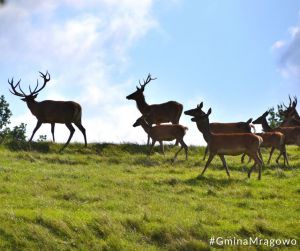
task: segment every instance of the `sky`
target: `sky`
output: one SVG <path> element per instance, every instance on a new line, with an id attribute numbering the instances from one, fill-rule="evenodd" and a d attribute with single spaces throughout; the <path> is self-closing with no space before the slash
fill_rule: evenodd
<path id="1" fill-rule="evenodd" d="M 16 81 L 21 78 L 22 89 L 27 91 L 29 85 L 34 87 L 40 71 L 44 72 L 48 70 L 51 75 L 51 80 L 38 96 L 37 101 L 48 99 L 57 100 L 72 100 L 81 104 L 83 110 L 82 123 L 86 129 L 88 142 L 121 142 L 145 143 L 147 138 L 142 128 L 133 128 L 132 125 L 140 115 L 134 101 L 124 98 L 135 90 L 139 80 L 145 79 L 149 72 L 158 79 L 148 83 L 144 93 L 148 104 L 160 103 L 175 100 L 183 104 L 185 110 L 193 108 L 203 100 L 205 111 L 212 107 L 211 122 L 236 122 L 258 117 L 269 108 L 283 102 L 288 103 L 288 94 L 300 97 L 300 0 L 294 0 L 242 0 L 203 0 L 199 1 L 173 0 L 62 0 L 25 1 L 9 0 L 0 9 L 0 95 L 4 95 L 13 113 L 11 126 L 17 125 L 23 122 L 27 124 L 27 134 L 29 138 L 37 120 L 30 112 L 25 103 L 8 91 L 7 79 L 13 77 Z M 182 115 L 180 123 L 189 128 L 185 140 L 187 144 L 204 144 L 202 136 L 188 116 Z M 69 132 L 65 125 L 57 124 L 55 133 L 57 142 L 66 142 Z M 35 135 L 35 140 L 41 135 L 46 135 L 51 140 L 50 124 L 44 124 Z M 72 141 L 83 142 L 83 137 L 77 129 Z"/>

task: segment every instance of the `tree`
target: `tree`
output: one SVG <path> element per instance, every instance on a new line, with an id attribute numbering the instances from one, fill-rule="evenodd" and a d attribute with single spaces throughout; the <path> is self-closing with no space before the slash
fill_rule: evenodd
<path id="1" fill-rule="evenodd" d="M 268 119 L 269 124 L 271 128 L 275 128 L 279 126 L 280 126 L 283 121 L 284 118 L 283 117 L 281 114 L 284 109 L 283 105 L 279 104 L 281 105 L 277 105 L 277 110 L 276 112 L 274 107 L 273 107 L 269 109 L 269 113 L 270 117 Z"/>
<path id="2" fill-rule="evenodd" d="M 10 123 L 10 117 L 12 116 L 12 112 L 10 111 L 8 102 L 6 101 L 4 96 L 2 94 L 0 97 L 0 143 L 2 143 L 5 141 L 25 141 L 26 137 L 26 124 L 22 123 L 18 126 L 15 126 L 12 130 L 8 127 L 7 127 Z"/>
<path id="3" fill-rule="evenodd" d="M 0 98 L 0 132 L 6 125 L 10 124 L 10 120 L 9 120 L 12 115 L 11 111 L 10 111 L 8 102 L 5 99 L 3 95 L 1 95 Z"/>

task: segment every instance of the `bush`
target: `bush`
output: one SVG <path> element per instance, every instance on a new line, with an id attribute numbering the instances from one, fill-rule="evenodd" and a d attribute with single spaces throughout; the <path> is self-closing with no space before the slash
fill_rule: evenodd
<path id="1" fill-rule="evenodd" d="M 10 111 L 8 102 L 6 101 L 4 96 L 2 94 L 0 97 L 0 144 L 4 143 L 5 142 L 12 142 L 10 141 L 17 142 L 24 142 L 26 139 L 26 124 L 22 123 L 18 126 L 15 126 L 12 130 L 8 127 L 6 126 L 10 124 L 10 117 L 12 116 L 12 112 Z"/>

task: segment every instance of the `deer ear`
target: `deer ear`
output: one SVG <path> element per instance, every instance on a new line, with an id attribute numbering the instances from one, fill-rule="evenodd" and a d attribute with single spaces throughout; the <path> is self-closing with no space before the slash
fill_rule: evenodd
<path id="1" fill-rule="evenodd" d="M 264 116 L 268 116 L 269 112 L 270 111 L 266 111 L 263 115 Z"/>
<path id="2" fill-rule="evenodd" d="M 21 98 L 22 101 L 26 102 L 26 98 Z"/>
<path id="3" fill-rule="evenodd" d="M 39 94 L 37 94 L 36 94 L 32 96 L 34 100 L 38 95 Z"/>
<path id="4" fill-rule="evenodd" d="M 212 111 L 212 109 L 210 107 L 207 113 L 207 115 L 210 115 Z"/>
<path id="5" fill-rule="evenodd" d="M 199 108 L 202 108 L 203 106 L 203 102 L 201 102 L 199 106 Z"/>
<path id="6" fill-rule="evenodd" d="M 250 124 L 252 122 L 253 118 L 251 118 L 245 123 Z"/>

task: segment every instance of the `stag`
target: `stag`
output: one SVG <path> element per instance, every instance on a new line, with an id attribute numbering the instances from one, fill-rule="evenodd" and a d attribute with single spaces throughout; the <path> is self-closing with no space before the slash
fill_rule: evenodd
<path id="1" fill-rule="evenodd" d="M 165 123 L 171 122 L 173 124 L 179 124 L 180 117 L 183 109 L 183 105 L 175 101 L 169 101 L 164 103 L 158 104 L 154 104 L 150 105 L 146 102 L 144 94 L 144 90 L 146 85 L 151 81 L 157 79 L 151 77 L 150 72 L 142 85 L 139 80 L 140 87 L 136 87 L 136 91 L 126 97 L 129 100 L 135 100 L 138 109 L 143 115 L 147 115 L 147 122 L 149 125 Z M 148 134 L 148 139 L 147 144 L 149 145 L 150 136 Z"/>
<path id="2" fill-rule="evenodd" d="M 71 101 L 60 101 L 46 100 L 39 102 L 35 100 L 41 90 L 45 88 L 46 84 L 50 81 L 50 75 L 47 70 L 46 74 L 39 72 L 41 77 L 43 78 L 43 83 L 40 88 L 38 80 L 35 88 L 32 92 L 30 85 L 29 88 L 30 94 L 28 95 L 23 91 L 20 85 L 21 79 L 15 84 L 13 78 L 10 80 L 8 82 L 11 88 L 10 92 L 14 95 L 20 97 L 22 101 L 26 102 L 27 105 L 32 114 L 37 118 L 37 123 L 35 127 L 29 140 L 29 144 L 31 142 L 36 132 L 40 127 L 44 123 L 51 123 L 51 129 L 54 141 L 54 127 L 55 123 L 62 123 L 66 125 L 70 132 L 69 138 L 65 144 L 60 150 L 60 152 L 63 151 L 65 147 L 67 147 L 75 131 L 74 126 L 73 128 L 72 123 L 74 123 L 82 133 L 84 137 L 85 145 L 87 147 L 86 131 L 81 122 L 82 111 L 81 107 L 78 103 Z M 17 87 L 19 90 L 18 92 Z"/>
<path id="3" fill-rule="evenodd" d="M 283 102 L 283 106 L 287 109 L 280 112 L 280 115 L 284 118 L 282 123 L 281 123 L 280 127 L 296 126 L 300 126 L 300 117 L 296 109 L 297 103 L 297 97 L 294 97 L 294 101 L 292 102 L 290 95 L 289 97 L 289 104 L 288 108 Z"/>
<path id="4" fill-rule="evenodd" d="M 252 120 L 252 118 L 249 119 L 249 120 L 245 122 L 225 123 L 211 123 L 209 124 L 211 132 L 216 133 L 251 133 L 251 127 L 253 127 L 254 126 L 250 124 Z M 206 113 L 202 111 L 203 103 L 202 101 L 196 108 L 185 111 L 184 114 L 195 117 L 202 116 Z M 204 161 L 208 152 L 208 147 L 206 147 L 205 152 L 203 159 Z"/>
<path id="5" fill-rule="evenodd" d="M 201 176 L 204 174 L 207 168 L 215 156 L 215 155 L 219 155 L 227 174 L 229 178 L 230 176 L 229 171 L 227 165 L 224 155 L 231 155 L 233 156 L 242 154 L 246 154 L 254 159 L 255 163 L 251 168 L 248 173 L 249 178 L 254 167 L 258 165 L 259 169 L 258 179 L 261 179 L 262 161 L 259 156 L 259 151 L 262 141 L 261 137 L 251 133 L 229 133 L 225 134 L 217 133 L 213 133 L 210 128 L 209 120 L 209 116 L 211 113 L 211 107 L 207 113 L 200 116 L 193 117 L 191 120 L 197 123 L 197 128 L 201 131 L 206 142 L 209 150 L 209 157 L 203 170 Z"/>

